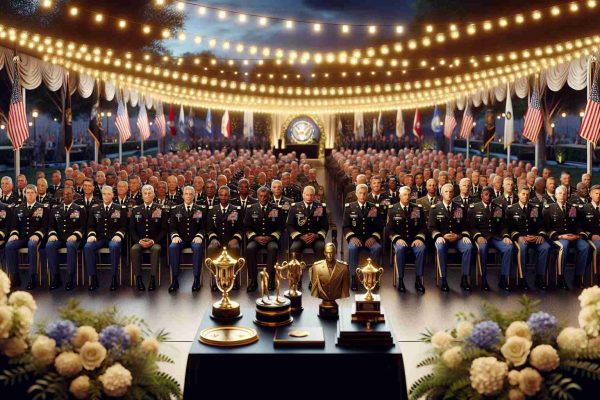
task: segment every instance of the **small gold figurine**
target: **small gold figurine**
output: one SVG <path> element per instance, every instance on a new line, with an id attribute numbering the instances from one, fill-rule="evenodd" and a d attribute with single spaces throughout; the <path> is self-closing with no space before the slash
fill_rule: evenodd
<path id="1" fill-rule="evenodd" d="M 269 279 L 269 275 L 264 266 L 259 273 L 259 278 L 261 293 L 261 299 L 263 303 L 267 304 L 271 304 L 270 297 L 270 295 L 268 287 Z M 266 298 L 265 300 L 265 296 L 266 294 Z"/>
<path id="2" fill-rule="evenodd" d="M 276 292 L 275 293 L 275 302 L 279 304 L 284 303 L 280 300 L 279 293 L 280 295 L 280 290 L 281 280 L 285 280 L 287 279 L 289 275 L 289 270 L 288 274 L 284 275 L 283 272 L 287 270 L 287 266 L 285 263 L 283 264 L 276 263 L 274 267 L 275 273 Z"/>

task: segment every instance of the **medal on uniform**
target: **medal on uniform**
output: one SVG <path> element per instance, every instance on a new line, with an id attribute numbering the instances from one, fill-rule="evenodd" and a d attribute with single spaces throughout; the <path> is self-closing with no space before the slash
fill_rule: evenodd
<path id="1" fill-rule="evenodd" d="M 161 218 L 162 214 L 162 210 L 158 208 L 154 210 L 151 217 L 154 218 Z"/>
<path id="2" fill-rule="evenodd" d="M 306 217 L 302 214 L 299 214 L 295 217 L 297 217 L 298 224 L 299 226 L 303 226 L 305 225 L 307 221 Z"/>
<path id="3" fill-rule="evenodd" d="M 111 214 L 111 218 L 116 219 L 120 218 L 120 211 L 116 210 Z"/>
<path id="4" fill-rule="evenodd" d="M 6 216 L 7 214 L 5 210 L 1 210 L 0 213 L 0 218 L 6 218 Z"/>
<path id="5" fill-rule="evenodd" d="M 372 206 L 367 215 L 367 218 L 375 218 L 377 215 L 377 208 Z"/>
<path id="6" fill-rule="evenodd" d="M 538 210 L 537 208 L 533 208 L 531 211 L 530 216 L 532 218 L 538 218 Z"/>
<path id="7" fill-rule="evenodd" d="M 182 214 L 180 213 L 178 213 L 175 215 L 178 221 L 180 221 L 182 216 Z"/>
<path id="8" fill-rule="evenodd" d="M 575 218 L 576 216 L 576 209 L 575 207 L 571 207 L 569 211 L 568 217 L 571 218 Z"/>
<path id="9" fill-rule="evenodd" d="M 79 211 L 74 211 L 70 214 L 70 218 L 73 219 L 78 219 L 80 218 L 80 214 Z"/>

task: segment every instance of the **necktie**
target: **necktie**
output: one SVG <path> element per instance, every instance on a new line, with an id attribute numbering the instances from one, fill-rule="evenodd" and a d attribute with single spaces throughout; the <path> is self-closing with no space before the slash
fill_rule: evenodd
<path id="1" fill-rule="evenodd" d="M 191 207 L 189 206 L 185 207 L 187 208 L 187 212 L 190 213 L 191 209 Z"/>
<path id="2" fill-rule="evenodd" d="M 64 207 L 64 211 L 67 212 L 68 211 L 68 207 L 66 204 Z"/>
<path id="3" fill-rule="evenodd" d="M 405 214 L 408 213 L 408 206 L 404 206 L 406 207 L 402 207 L 404 208 L 404 212 Z"/>
<path id="4" fill-rule="evenodd" d="M 262 206 L 262 209 L 263 213 L 266 213 L 266 206 Z"/>
<path id="5" fill-rule="evenodd" d="M 107 214 L 109 210 L 109 206 L 105 205 L 105 211 Z"/>
<path id="6" fill-rule="evenodd" d="M 430 199 L 430 205 L 434 205 L 434 199 L 432 196 Z"/>
<path id="7" fill-rule="evenodd" d="M 281 200 L 276 200 L 275 202 L 277 207 L 279 207 L 279 201 Z"/>

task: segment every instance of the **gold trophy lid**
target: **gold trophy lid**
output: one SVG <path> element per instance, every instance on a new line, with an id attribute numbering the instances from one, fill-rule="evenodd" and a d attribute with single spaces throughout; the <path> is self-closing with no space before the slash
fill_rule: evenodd
<path id="1" fill-rule="evenodd" d="M 377 274 L 383 268 L 377 267 L 375 267 L 372 262 L 371 258 L 367 258 L 367 264 L 364 266 L 360 268 L 363 274 L 364 273 L 370 273 Z"/>
<path id="2" fill-rule="evenodd" d="M 236 265 L 238 261 L 228 254 L 227 249 L 228 248 L 224 247 L 222 252 L 216 259 L 212 260 L 214 264 L 215 264 L 221 267 L 232 267 Z"/>

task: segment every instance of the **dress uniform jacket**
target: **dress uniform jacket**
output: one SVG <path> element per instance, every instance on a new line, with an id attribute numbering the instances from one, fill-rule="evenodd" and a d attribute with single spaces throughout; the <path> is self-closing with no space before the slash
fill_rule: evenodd
<path id="1" fill-rule="evenodd" d="M 506 224 L 504 223 L 505 211 L 503 207 L 500 204 L 492 202 L 488 205 L 482 202 L 469 205 L 468 214 L 468 222 L 471 234 L 474 240 L 477 240 L 480 236 L 488 240 L 491 238 L 503 239 L 504 238 L 510 238 Z"/>
<path id="2" fill-rule="evenodd" d="M 169 219 L 169 230 L 171 239 L 179 236 L 183 242 L 192 242 L 194 238 L 204 239 L 204 235 L 207 216 L 207 206 L 193 203 L 190 212 L 187 211 L 185 204 L 176 205 L 171 207 Z"/>
<path id="3" fill-rule="evenodd" d="M 270 201 L 272 202 L 280 209 L 281 213 L 280 224 L 282 230 L 283 228 L 284 230 L 287 219 L 288 214 L 291 207 L 291 205 L 294 201 L 290 198 L 283 196 L 281 198 L 277 200 L 272 197 L 271 197 Z"/>
<path id="4" fill-rule="evenodd" d="M 143 203 L 143 199 L 142 195 L 140 191 L 136 192 L 138 193 L 132 194 L 129 191 L 127 196 L 128 200 L 129 201 L 133 201 L 136 205 L 140 205 Z"/>
<path id="5" fill-rule="evenodd" d="M 84 197 L 74 201 L 74 203 L 79 205 L 83 207 L 86 211 L 87 214 L 90 215 L 91 210 L 94 205 L 99 205 L 103 204 L 101 200 L 99 200 L 95 197 L 88 203 L 86 198 Z"/>
<path id="6" fill-rule="evenodd" d="M 575 195 L 573 196 L 571 196 L 568 200 L 569 203 L 577 206 L 586 204 L 590 202 L 592 200 L 588 197 L 582 197 Z"/>
<path id="7" fill-rule="evenodd" d="M 543 197 L 543 205 L 556 203 L 556 198 L 554 195 L 550 195 L 546 192 Z"/>
<path id="8" fill-rule="evenodd" d="M 600 235 L 600 210 L 596 209 L 592 203 L 587 203 L 578 207 L 578 219 L 579 223 L 578 228 L 579 228 L 578 233 L 584 237 L 585 239 L 590 240 L 593 235 Z"/>
<path id="9" fill-rule="evenodd" d="M 409 203 L 406 211 L 401 203 L 397 203 L 388 209 L 387 220 L 387 229 L 392 243 L 395 243 L 398 239 L 402 239 L 409 244 L 418 238 L 425 243 L 426 237 L 426 220 L 427 218 L 422 205 L 414 203 Z"/>
<path id="10" fill-rule="evenodd" d="M 107 212 L 104 204 L 94 204 L 88 213 L 88 237 L 94 236 L 99 240 L 111 240 L 115 235 L 121 237 L 119 238 L 124 239 L 127 228 L 127 208 L 124 206 L 118 205 L 112 202 Z"/>
<path id="11" fill-rule="evenodd" d="M 221 245 L 225 245 L 230 241 L 235 238 L 242 242 L 242 228 L 243 222 L 240 216 L 240 207 L 229 204 L 227 206 L 224 210 L 221 210 L 221 204 L 217 202 L 216 206 L 208 207 L 208 213 L 207 230 L 209 235 L 208 240 L 211 241 L 215 239 L 219 241 Z"/>
<path id="12" fill-rule="evenodd" d="M 49 213 L 47 207 L 40 203 L 35 202 L 30 210 L 25 201 L 13 207 L 11 230 L 10 235 L 18 235 L 19 239 L 28 239 L 34 235 L 38 236 L 40 240 L 44 239 L 48 228 Z"/>
<path id="13" fill-rule="evenodd" d="M 173 194 L 169 193 L 166 194 L 166 199 L 170 201 L 173 205 L 178 205 L 182 203 L 183 203 L 183 198 L 179 191 L 177 191 Z"/>
<path id="14" fill-rule="evenodd" d="M 468 209 L 469 205 L 473 204 L 479 201 L 478 198 L 470 195 L 469 194 L 466 198 L 466 203 L 462 197 L 463 196 L 459 195 L 453 198 L 453 203 L 459 203 L 463 205 Z"/>
<path id="15" fill-rule="evenodd" d="M 162 207 L 155 203 L 151 203 L 148 209 L 147 209 L 145 204 L 134 207 L 129 222 L 129 232 L 130 230 L 132 244 L 138 243 L 141 239 L 146 238 L 152 239 L 155 243 L 160 244 L 166 236 L 168 219 L 167 218 L 167 214 Z"/>
<path id="16" fill-rule="evenodd" d="M 299 190 L 294 186 L 290 185 L 286 187 L 282 187 L 282 195 L 291 199 L 296 202 L 301 200 L 301 194 Z"/>
<path id="17" fill-rule="evenodd" d="M 9 232 L 11 228 L 13 206 L 5 204 L 0 202 L 0 242 L 3 242 L 7 240 Z"/>
<path id="18" fill-rule="evenodd" d="M 50 209 L 50 219 L 48 236 L 55 235 L 60 240 L 66 241 L 69 236 L 74 235 L 80 240 L 84 239 L 87 221 L 87 214 L 85 208 L 79 204 L 72 203 L 66 212 L 64 204 L 56 205 Z"/>
<path id="19" fill-rule="evenodd" d="M 271 236 L 274 240 L 279 240 L 281 236 L 281 221 L 284 216 L 284 214 L 281 208 L 276 206 L 271 200 L 265 206 L 266 208 L 264 212 L 260 203 L 255 203 L 247 207 L 244 219 L 244 225 L 246 232 L 247 238 L 249 241 L 258 236 Z"/>
<path id="20" fill-rule="evenodd" d="M 370 202 L 379 206 L 378 211 L 380 217 L 383 225 L 385 225 L 387 215 L 387 211 L 393 202 L 386 193 L 382 193 L 375 196 L 372 192 L 367 195 L 367 202 Z M 347 202 L 350 203 L 352 202 Z"/>
<path id="21" fill-rule="evenodd" d="M 286 226 L 292 240 L 307 233 L 316 233 L 323 240 L 325 240 L 329 229 L 329 222 L 327 214 L 326 203 L 314 202 L 311 205 L 310 209 L 308 209 L 304 201 L 296 203 L 292 203 L 290 210 L 288 214 Z"/>
<path id="22" fill-rule="evenodd" d="M 416 193 L 416 197 L 417 196 L 415 199 L 426 195 L 427 193 L 427 189 L 425 184 L 418 186 L 417 185 L 413 185 L 411 189 L 411 201 L 412 199 L 412 193 Z"/>
<path id="23" fill-rule="evenodd" d="M 509 203 L 509 201 L 505 195 L 506 194 L 501 194 L 503 195 L 492 200 L 492 204 L 493 203 L 497 205 L 501 205 L 504 210 L 509 206 L 513 204 L 515 204 L 519 202 L 519 200 L 517 196 L 513 194 L 508 198 L 512 197 L 512 204 Z"/>
<path id="24" fill-rule="evenodd" d="M 251 196 L 247 196 L 243 202 L 242 202 L 241 198 L 237 197 L 236 198 L 232 198 L 230 202 L 231 205 L 236 206 L 240 208 L 240 219 L 242 224 L 244 223 L 245 213 L 247 208 L 253 204 L 257 203 L 258 201 L 257 199 Z"/>
<path id="25" fill-rule="evenodd" d="M 58 185 L 52 185 L 54 184 L 49 185 L 47 190 L 49 194 L 55 197 L 57 192 L 62 192 L 62 191 L 64 187 L 62 183 Z"/>
<path id="26" fill-rule="evenodd" d="M 369 201 L 365 201 L 363 210 L 358 202 L 346 203 L 345 205 L 343 219 L 343 228 L 345 232 L 345 240 L 349 240 L 355 237 L 359 239 L 364 244 L 365 241 L 371 237 L 375 238 L 380 242 L 382 237 L 382 233 L 384 225 L 380 209 L 383 208 L 385 213 L 387 210 L 387 206 L 383 206 Z"/>
<path id="27" fill-rule="evenodd" d="M 443 202 L 439 202 L 431 207 L 431 208 L 428 220 L 428 227 L 434 241 L 439 237 L 449 233 L 454 233 L 468 238 L 470 236 L 467 223 L 467 209 L 461 204 L 451 203 L 449 212 Z"/>
<path id="28" fill-rule="evenodd" d="M 481 196 L 482 188 L 480 185 L 471 185 L 470 189 L 469 190 L 469 196 L 474 198 L 478 199 L 477 202 L 481 200 Z"/>
<path id="29" fill-rule="evenodd" d="M 0 197 L 0 201 L 3 203 L 8 204 L 13 204 L 13 205 L 21 202 L 21 198 L 17 197 L 17 195 L 13 192 L 12 192 L 8 195 L 4 195 L 3 193 Z"/>
<path id="30" fill-rule="evenodd" d="M 439 202 L 440 200 L 439 196 L 435 196 L 433 199 L 433 204 L 427 195 L 426 195 L 422 197 L 418 199 L 417 199 L 416 203 L 421 205 L 425 214 L 426 218 L 428 218 L 431 207 Z"/>
<path id="31" fill-rule="evenodd" d="M 567 202 L 564 207 L 564 211 L 561 210 L 558 203 L 548 204 L 544 205 L 543 214 L 544 226 L 550 240 L 558 240 L 558 236 L 569 233 L 574 234 L 578 232 L 577 227 L 579 223 L 577 218 L 578 214 L 578 207 Z"/>
<path id="32" fill-rule="evenodd" d="M 525 210 L 521 208 L 520 203 L 514 204 L 506 209 L 506 221 L 511 240 L 515 241 L 522 235 L 540 235 L 545 237 L 547 236 L 544 227 L 542 211 L 542 205 L 530 202 L 525 206 Z"/>

